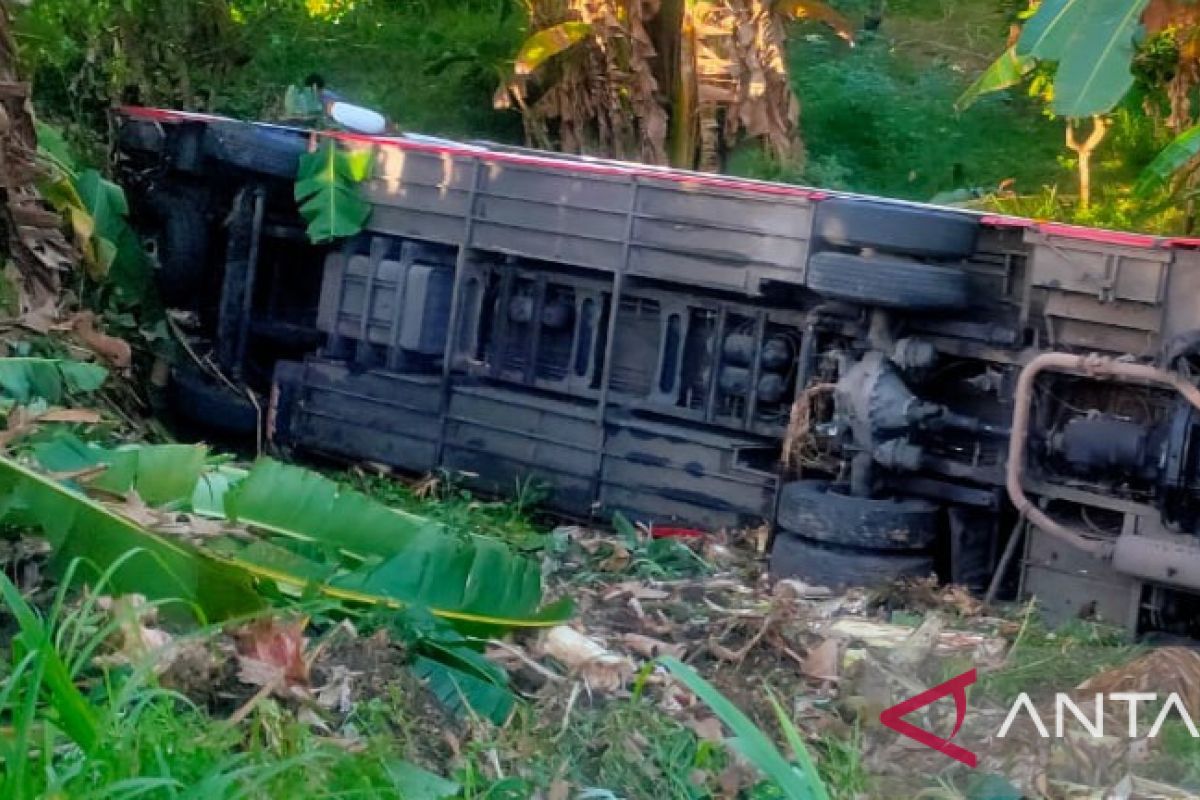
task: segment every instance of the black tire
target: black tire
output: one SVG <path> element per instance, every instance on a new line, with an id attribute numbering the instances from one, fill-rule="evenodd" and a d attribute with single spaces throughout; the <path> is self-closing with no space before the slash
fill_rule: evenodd
<path id="1" fill-rule="evenodd" d="M 186 197 L 159 206 L 160 226 L 157 238 L 159 269 L 156 276 L 159 290 L 164 301 L 169 307 L 186 308 L 196 305 L 204 282 L 204 274 L 208 263 L 209 245 L 208 222 L 202 205 Z"/>
<path id="2" fill-rule="evenodd" d="M 879 256 L 862 256 L 830 251 L 815 254 L 809 259 L 806 284 L 810 290 L 825 297 L 868 305 L 904 310 L 927 311 L 949 311 L 966 309 L 970 303 L 969 278 L 965 272 L 954 268 Z"/>
<path id="3" fill-rule="evenodd" d="M 118 145 L 121 149 L 153 153 L 161 153 L 164 149 L 167 138 L 162 124 L 147 120 L 126 119 L 121 124 L 117 133 Z"/>
<path id="4" fill-rule="evenodd" d="M 152 186 L 147 196 L 147 210 L 156 222 L 147 233 L 154 242 L 158 265 L 154 278 L 163 301 L 173 308 L 193 308 L 199 303 L 207 268 L 211 241 L 208 215 L 209 197 L 207 192 L 199 187 L 174 181 Z"/>
<path id="5" fill-rule="evenodd" d="M 878 551 L 924 551 L 934 546 L 938 535 L 939 507 L 929 502 L 918 499 L 879 499 L 856 497 L 845 494 L 824 481 L 797 481 L 785 485 L 780 492 L 777 519 L 780 529 L 810 540 L 840 546 L 854 547 Z"/>
<path id="6" fill-rule="evenodd" d="M 893 583 L 901 578 L 926 577 L 934 572 L 934 561 L 931 554 L 885 554 L 835 547 L 811 541 L 782 531 L 775 540 L 770 559 L 770 573 L 777 578 L 798 577 L 810 585 L 824 586 L 836 591 L 851 586 L 860 586 L 870 588 Z"/>
<path id="7" fill-rule="evenodd" d="M 302 135 L 294 132 L 260 127 L 250 123 L 234 121 L 218 121 L 210 124 L 205 137 L 204 146 L 205 154 L 217 160 L 250 171 L 286 178 L 296 178 L 298 171 L 300 158 L 307 150 L 307 139 Z"/>
<path id="8" fill-rule="evenodd" d="M 259 423 L 257 411 L 247 396 L 235 392 L 227 386 L 215 382 L 191 365 L 177 367 L 173 370 L 169 395 L 173 412 L 177 420 L 205 431 L 236 437 L 252 437 L 256 435 Z"/>
<path id="9" fill-rule="evenodd" d="M 979 220 L 971 215 L 954 211 L 844 198 L 834 198 L 819 202 L 814 219 L 814 237 L 836 247 L 871 249 L 933 259 L 955 260 L 965 258 L 974 252 L 979 230 Z"/>

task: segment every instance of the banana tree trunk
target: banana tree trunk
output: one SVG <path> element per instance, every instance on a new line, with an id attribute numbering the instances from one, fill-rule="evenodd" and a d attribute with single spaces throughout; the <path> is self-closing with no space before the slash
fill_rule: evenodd
<path id="1" fill-rule="evenodd" d="M 61 221 L 56 214 L 48 213 L 35 182 L 40 170 L 36 160 L 37 138 L 28 98 L 29 84 L 21 81 L 16 43 L 11 30 L 12 2 L 0 0 L 0 83 L 9 89 L 0 103 L 0 169 L 3 173 L 0 188 L 0 247 L 6 247 L 8 255 L 19 271 L 25 296 L 30 308 L 57 307 L 61 300 L 62 277 L 76 264 L 78 254 L 62 234 Z"/>
<path id="2" fill-rule="evenodd" d="M 662 0 L 660 41 L 669 39 L 675 34 L 674 58 L 669 62 L 670 94 L 671 100 L 668 145 L 668 156 L 672 167 L 689 169 L 695 168 L 699 129 L 698 120 L 699 92 L 697 74 L 697 45 L 694 13 L 696 0 Z"/>

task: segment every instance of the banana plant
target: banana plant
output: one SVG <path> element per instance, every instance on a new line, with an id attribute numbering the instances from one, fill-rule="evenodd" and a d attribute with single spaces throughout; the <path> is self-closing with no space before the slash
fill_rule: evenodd
<path id="1" fill-rule="evenodd" d="M 565 3 L 536 0 L 528 4 L 532 33 L 516 54 L 513 78 L 497 96 L 497 104 L 505 107 L 514 99 L 525 117 L 527 130 L 534 144 L 662 163 L 685 168 L 717 169 L 721 124 L 730 138 L 739 133 L 762 142 L 775 154 L 786 159 L 798 153 L 798 103 L 790 87 L 784 55 L 787 22 L 802 19 L 821 23 L 852 43 L 855 28 L 829 5 L 819 0 L 666 0 L 653 6 L 629 0 L 569 0 Z M 531 103 L 526 96 L 532 76 L 540 90 Z M 551 122 L 557 125 L 557 143 L 550 139 Z"/>
<path id="2" fill-rule="evenodd" d="M 0 393 L 13 402 L 24 405 L 38 399 L 53 404 L 61 403 L 68 395 L 86 394 L 98 390 L 107 376 L 107 370 L 95 364 L 70 360 L 33 357 L 9 357 L 0 359 Z"/>
<path id="3" fill-rule="evenodd" d="M 1175 38 L 1178 62 L 1169 77 L 1170 125 L 1176 130 L 1187 127 L 1192 115 L 1190 102 L 1200 61 L 1198 14 L 1194 3 L 1176 3 L 1171 0 L 1042 0 L 1027 17 L 1018 38 L 959 99 L 956 105 L 963 110 L 984 94 L 1016 86 L 1039 65 L 1047 65 L 1037 73 L 1049 75 L 1045 93 L 1051 112 L 1067 120 L 1067 146 L 1078 154 L 1081 208 L 1087 208 L 1090 183 L 1089 166 L 1091 157 L 1108 130 L 1104 117 L 1124 101 L 1134 84 L 1133 64 L 1141 43 L 1161 34 Z M 1174 169 L 1191 159 L 1179 160 L 1189 144 L 1186 133 L 1144 172 L 1136 193 L 1142 196 L 1158 188 Z M 1091 117 L 1091 135 L 1082 139 L 1076 137 L 1077 122 Z"/>
<path id="4" fill-rule="evenodd" d="M 52 443 L 34 449 L 34 464 L 0 456 L 0 517 L 41 528 L 55 552 L 55 562 L 62 565 L 78 558 L 99 572 L 125 558 L 110 580 L 114 591 L 139 593 L 154 599 L 183 601 L 192 616 L 214 621 L 256 612 L 276 598 L 320 597 L 350 605 L 396 610 L 425 607 L 436 617 L 463 625 L 508 628 L 551 626 L 571 616 L 570 600 L 544 605 L 539 563 L 515 554 L 499 541 L 454 532 L 427 519 L 391 509 L 309 470 L 264 458 L 247 471 L 207 467 L 204 447 L 175 445 L 134 447 L 111 451 L 89 445 Z M 208 524 L 178 525 L 179 511 L 207 515 Z M 54 476 L 90 473 L 97 476 L 63 481 Z"/>
<path id="5" fill-rule="evenodd" d="M 1134 196 L 1141 200 L 1147 200 L 1157 192 L 1168 187 L 1175 176 L 1194 164 L 1200 153 L 1200 125 L 1186 129 L 1181 133 L 1160 152 L 1142 171 L 1134 188 Z"/>
<path id="6" fill-rule="evenodd" d="M 311 242 L 319 244 L 354 235 L 361 231 L 371 213 L 371 206 L 359 195 L 358 185 L 367 178 L 373 153 L 368 149 L 346 150 L 334 138 L 325 138 L 314 151 L 301 157 L 294 193 L 300 212 L 307 222 L 307 231 Z"/>

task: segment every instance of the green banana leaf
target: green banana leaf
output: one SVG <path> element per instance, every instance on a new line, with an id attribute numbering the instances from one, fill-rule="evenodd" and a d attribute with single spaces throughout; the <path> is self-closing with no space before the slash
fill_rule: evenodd
<path id="1" fill-rule="evenodd" d="M 955 102 L 955 109 L 961 112 L 973 105 L 983 95 L 1004 90 L 1019 83 L 1035 66 L 1035 60 L 1029 56 L 1018 56 L 1014 48 L 1009 48 L 996 59 L 959 97 Z"/>
<path id="2" fill-rule="evenodd" d="M 201 445 L 165 444 L 152 446 L 124 448 L 108 451 L 109 466 L 103 475 L 90 484 L 95 487 L 121 493 L 135 486 L 143 501 L 156 507 L 184 501 L 192 495 L 205 467 L 207 448 Z"/>
<path id="3" fill-rule="evenodd" d="M 1057 62 L 1052 110 L 1062 116 L 1078 118 L 1108 113 L 1124 98 L 1134 81 L 1131 67 L 1135 49 L 1135 40 L 1141 33 L 1141 16 L 1150 0 L 1045 0 L 1025 25 L 1015 50 L 1017 56 Z"/>
<path id="4" fill-rule="evenodd" d="M 96 577 L 132 550 L 139 553 L 127 559 L 112 576 L 110 588 L 115 593 L 139 593 L 154 599 L 179 599 L 201 613 L 196 616 L 220 619 L 251 613 L 266 606 L 254 586 L 254 575 L 183 541 L 151 532 L 108 507 L 7 457 L 0 456 L 0 519 L 16 518 L 39 526 L 54 550 L 54 562 L 62 568 L 76 558 L 84 561 L 84 577 Z"/>
<path id="5" fill-rule="evenodd" d="M 1139 176 L 1133 191 L 1135 197 L 1142 200 L 1147 199 L 1157 191 L 1168 186 L 1175 175 L 1200 155 L 1200 125 L 1184 130 L 1146 166 Z"/>
<path id="6" fill-rule="evenodd" d="M 101 571 L 130 549 L 140 548 L 148 554 L 121 568 L 114 580 L 116 591 L 134 591 L 156 599 L 178 598 L 194 604 L 208 616 L 219 619 L 263 605 L 262 593 L 292 596 L 316 595 L 351 603 L 398 609 L 417 605 L 442 618 L 497 627 L 536 627 L 557 624 L 572 614 L 569 599 L 543 607 L 540 564 L 514 553 L 501 542 L 481 537 L 461 537 L 424 518 L 393 510 L 306 469 L 263 458 L 247 473 L 220 467 L 200 474 L 206 450 L 198 446 L 165 445 L 107 451 L 64 440 L 66 444 L 34 450 L 44 467 L 71 471 L 98 464 L 112 465 L 90 484 L 118 494 L 135 489 L 142 498 L 173 506 L 193 502 L 195 510 L 249 526 L 262 537 L 247 545 L 243 538 L 219 537 L 204 548 L 145 529 L 78 491 L 6 458 L 0 464 L 0 510 L 42 527 L 63 564 L 75 557 L 87 558 Z M 163 563 L 156 572 L 148 561 Z"/>
<path id="7" fill-rule="evenodd" d="M 443 618 L 515 627 L 555 624 L 570 616 L 570 603 L 558 603 L 539 609 L 542 596 L 541 570 L 539 562 L 514 554 L 504 543 L 484 537 L 454 535 L 441 525 L 419 516 L 397 511 L 311 471 L 264 458 L 253 467 L 245 479 L 233 485 L 223 500 L 227 518 L 289 539 L 334 548 L 365 564 L 361 568 L 333 577 L 322 590 L 331 596 L 349 600 L 381 596 L 401 604 L 426 606 Z"/>
<path id="8" fill-rule="evenodd" d="M 0 358 L 0 392 L 19 404 L 27 404 L 37 398 L 53 404 L 61 402 L 69 395 L 90 393 L 98 389 L 107 377 L 107 370 L 94 364 L 68 360 L 28 357 Z"/>
<path id="9" fill-rule="evenodd" d="M 400 795 L 407 800 L 447 800 L 459 796 L 462 787 L 457 783 L 441 777 L 409 762 L 395 761 L 386 765 L 387 772 Z"/>
<path id="10" fill-rule="evenodd" d="M 315 243 L 323 243 L 357 234 L 361 231 L 371 213 L 371 206 L 359 195 L 357 184 L 365 180 L 369 171 L 372 154 L 369 150 L 344 151 L 333 138 L 327 138 L 315 152 L 302 156 L 294 192 L 296 201 L 300 204 L 300 211 L 308 223 L 307 230 L 310 240 Z"/>
<path id="11" fill-rule="evenodd" d="M 427 682 L 428 687 L 442 705 L 455 716 L 466 717 L 473 713 L 486 718 L 496 725 L 503 725 L 513 711 L 515 700 L 513 694 L 505 687 L 481 679 L 475 675 L 424 656 L 417 656 L 413 664 L 413 672 L 419 678 Z"/>
<path id="12" fill-rule="evenodd" d="M 516 75 L 530 75 L 553 57 L 575 46 L 591 33 L 593 27 L 590 23 L 575 21 L 568 21 L 539 30 L 523 42 L 514 62 L 514 70 Z"/>
<path id="13" fill-rule="evenodd" d="M 115 494 L 123 494 L 135 489 L 143 501 L 153 506 L 162 506 L 186 503 L 194 494 L 205 468 L 208 449 L 203 445 L 166 444 L 162 445 L 142 445 L 108 449 L 87 443 L 70 434 L 61 434 L 32 448 L 39 465 L 52 472 L 63 473 L 77 472 L 104 465 L 108 469 L 89 482 L 89 486 Z"/>
<path id="14" fill-rule="evenodd" d="M 369 556 L 389 557 L 422 538 L 445 535 L 444 526 L 423 517 L 392 509 L 358 492 L 345 489 L 319 473 L 266 458 L 259 461 L 244 479 L 232 485 L 224 499 L 224 515 L 231 520 L 245 523 L 289 537 L 331 544 L 362 559 Z"/>

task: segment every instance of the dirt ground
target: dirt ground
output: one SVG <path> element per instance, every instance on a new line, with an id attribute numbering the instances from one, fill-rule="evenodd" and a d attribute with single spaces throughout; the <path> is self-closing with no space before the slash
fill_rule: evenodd
<path id="1" fill-rule="evenodd" d="M 440 773 L 474 758 L 488 774 L 535 776 L 544 800 L 584 797 L 758 797 L 759 775 L 736 759 L 706 755 L 729 735 L 708 706 L 655 663 L 660 656 L 675 656 L 696 669 L 779 742 L 771 696 L 778 698 L 815 753 L 832 798 L 1116 798 L 1189 797 L 1200 773 L 1200 750 L 1173 719 L 1157 736 L 1125 737 L 1120 709 L 1110 709 L 1105 738 L 1093 738 L 1072 718 L 1062 737 L 1042 738 L 1025 716 L 1001 739 L 996 734 L 1016 695 L 1027 691 L 1042 710 L 1052 711 L 1055 692 L 1088 698 L 1096 691 L 1178 691 L 1189 709 L 1200 705 L 1200 654 L 1178 646 L 1151 650 L 1126 645 L 1117 633 L 1084 623 L 1062 632 L 1045 631 L 1033 604 L 990 610 L 964 590 L 919 580 L 879 591 L 836 594 L 794 579 L 775 581 L 766 574 L 757 536 L 687 543 L 704 568 L 692 574 L 661 574 L 654 556 L 678 566 L 679 546 L 668 554 L 575 526 L 554 532 L 560 545 L 548 560 L 550 594 L 574 596 L 578 612 L 569 626 L 528 631 L 487 643 L 488 658 L 504 667 L 521 702 L 502 727 L 442 706 L 408 667 L 410 653 L 384 628 L 368 634 L 347 620 L 331 623 L 279 618 L 184 641 L 164 666 L 162 681 L 218 716 L 238 721 L 279 708 L 348 747 L 356 747 L 365 706 L 385 706 L 389 725 L 414 762 Z M 881 725 L 882 710 L 974 667 L 977 674 L 956 743 L 979 756 L 973 769 Z M 945 697 L 906 718 L 943 737 L 955 728 L 954 698 Z M 609 782 L 610 795 L 583 793 L 582 774 Z M 143 619 L 130 635 L 145 640 L 154 624 Z"/>

